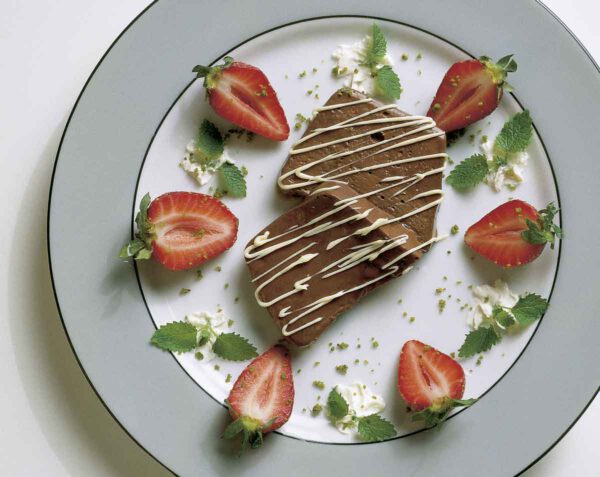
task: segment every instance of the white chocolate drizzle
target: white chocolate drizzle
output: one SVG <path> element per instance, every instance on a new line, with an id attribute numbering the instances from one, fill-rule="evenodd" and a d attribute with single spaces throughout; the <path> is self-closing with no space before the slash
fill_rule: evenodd
<path id="1" fill-rule="evenodd" d="M 412 162 L 444 159 L 444 165 L 407 176 L 389 176 L 380 180 L 381 186 L 371 191 L 337 201 L 331 209 L 304 224 L 293 225 L 284 233 L 271 237 L 269 231 L 257 236 L 245 250 L 245 257 L 250 261 L 259 260 L 277 251 L 290 246 L 303 238 L 312 237 L 347 223 L 359 221 L 368 217 L 373 209 L 358 211 L 357 201 L 388 190 L 396 189 L 391 197 L 400 196 L 428 176 L 442 173 L 445 168 L 446 153 L 440 153 L 409 157 L 368 166 L 356 167 L 357 163 L 388 151 L 442 136 L 442 131 L 434 131 L 435 123 L 431 118 L 424 116 L 409 116 L 369 119 L 373 114 L 398 107 L 394 104 L 380 106 L 330 126 L 316 129 L 296 142 L 290 151 L 290 156 L 319 150 L 327 147 L 360 139 L 377 133 L 392 132 L 392 137 L 351 149 L 347 148 L 318 158 L 283 174 L 278 179 L 278 186 L 285 190 L 303 188 L 321 183 L 325 184 L 313 190 L 310 195 L 336 189 L 347 182 L 343 180 L 352 175 Z M 309 288 L 311 279 L 321 274 L 322 280 L 344 272 L 364 262 L 373 262 L 382 254 L 407 243 L 409 239 L 407 234 L 387 239 L 379 239 L 349 248 L 348 253 L 334 262 L 326 265 L 317 272 L 295 281 L 291 289 L 266 301 L 261 300 L 259 294 L 269 285 L 290 271 L 313 260 L 319 253 L 304 253 L 319 242 L 319 238 L 287 257 L 255 278 L 256 282 L 273 273 L 256 288 L 255 296 L 259 306 L 268 307 L 292 295 Z M 398 272 L 400 267 L 396 264 L 406 257 L 443 239 L 448 236 L 436 236 L 423 243 L 404 251 L 380 267 L 382 274 L 362 284 L 322 297 L 299 309 L 286 306 L 277 314 L 281 318 L 297 314 L 282 327 L 283 336 L 289 336 L 322 321 L 324 317 L 317 317 L 292 329 L 298 321 L 329 303 L 345 295 L 369 286 Z M 353 236 L 366 236 L 375 230 L 386 225 L 399 222 L 437 206 L 443 201 L 443 190 L 436 189 L 415 194 L 404 202 L 433 197 L 434 199 L 398 217 L 376 219 L 371 225 L 359 228 L 350 234 L 331 241 L 326 245 L 326 250 L 331 250 Z M 301 144 L 326 132 L 367 125 L 382 125 L 373 129 L 329 141 L 300 148 Z M 340 166 L 318 175 L 309 174 L 311 169 L 326 162 L 361 153 L 367 151 L 367 155 L 346 162 Z M 353 101 L 325 106 L 315 109 L 316 113 L 373 102 L 370 97 Z M 326 219 L 349 207 L 353 211 L 352 215 L 337 221 Z M 293 183 L 283 183 L 292 176 L 301 180 Z M 410 266 L 402 271 L 402 276 L 411 270 Z"/>

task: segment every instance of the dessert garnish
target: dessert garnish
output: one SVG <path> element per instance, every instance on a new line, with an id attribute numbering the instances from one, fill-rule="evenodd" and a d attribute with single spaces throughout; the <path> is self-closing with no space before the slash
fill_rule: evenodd
<path id="1" fill-rule="evenodd" d="M 480 324 L 466 335 L 465 341 L 459 350 L 459 356 L 463 358 L 467 358 L 489 350 L 496 344 L 500 342 L 504 334 L 524 328 L 538 320 L 548 308 L 548 301 L 536 294 L 532 293 L 527 293 L 520 296 L 517 302 L 511 307 L 504 306 L 497 304 L 493 305 L 491 315 L 485 315 Z"/>
<path id="2" fill-rule="evenodd" d="M 473 297 L 473 304 L 465 306 L 472 312 L 467 320 L 470 327 L 475 329 L 486 319 L 491 318 L 494 307 L 498 305 L 505 308 L 511 308 L 519 301 L 519 295 L 511 290 L 506 282 L 501 279 L 497 279 L 490 285 L 486 284 L 470 287 Z"/>
<path id="3" fill-rule="evenodd" d="M 435 120 L 438 127 L 448 133 L 465 127 L 491 114 L 497 107 L 502 97 L 504 89 L 509 92 L 513 90 L 506 81 L 507 74 L 517 71 L 517 65 L 512 55 L 507 55 L 495 63 L 489 57 L 483 56 L 478 59 L 472 59 L 455 63 L 450 68 L 445 75 L 432 102 L 427 115 Z"/>
<path id="4" fill-rule="evenodd" d="M 222 311 L 220 309 L 215 315 L 205 312 L 195 313 L 187 316 L 185 321 L 167 323 L 156 330 L 151 339 L 152 344 L 164 350 L 179 353 L 194 351 L 198 360 L 210 361 L 215 355 L 223 359 L 233 361 L 244 361 L 258 356 L 255 346 L 249 343 L 247 339 L 234 332 L 225 332 L 229 325 Z"/>
<path id="5" fill-rule="evenodd" d="M 280 345 L 275 345 L 252 361 L 242 372 L 235 382 L 229 396 L 225 401 L 233 422 L 228 425 L 222 434 L 223 438 L 230 439 L 242 433 L 241 451 L 260 447 L 263 442 L 263 435 L 280 427 L 288 421 L 292 411 L 294 399 L 294 388 L 290 354 L 286 348 Z"/>
<path id="6" fill-rule="evenodd" d="M 547 243 L 554 249 L 555 240 L 564 237 L 561 228 L 552 221 L 559 210 L 551 203 L 545 208 L 538 212 L 532 205 L 520 200 L 512 200 L 501 205 L 487 214 L 476 223 L 469 228 L 465 234 L 465 243 L 478 254 L 502 267 L 509 268 L 524 265 L 536 259 L 543 251 Z"/>
<path id="7" fill-rule="evenodd" d="M 181 270 L 193 268 L 223 253 L 233 245 L 237 237 L 238 220 L 222 202 L 208 195 L 190 192 L 168 192 L 151 201 L 150 194 L 145 194 L 140 203 L 140 209 L 136 217 L 137 231 L 134 239 L 120 250 L 120 258 L 133 257 L 137 260 L 153 258 L 167 268 L 173 270 Z"/>
<path id="8" fill-rule="evenodd" d="M 200 186 L 204 185 L 216 174 L 219 178 L 220 191 L 232 197 L 246 197 L 246 184 L 244 172 L 229 157 L 225 149 L 224 138 L 218 128 L 210 121 L 204 120 L 201 125 L 196 139 L 190 142 L 186 148 L 187 152 L 179 166 L 196 180 Z"/>
<path id="9" fill-rule="evenodd" d="M 469 406 L 474 403 L 475 399 L 462 399 L 465 385 L 465 375 L 462 366 L 449 356 L 417 340 L 406 341 L 402 349 L 399 362 L 398 375 L 398 389 L 401 396 L 414 413 L 412 417 L 413 421 L 419 421 L 423 420 L 428 427 L 438 426 L 443 423 L 452 409 L 456 407 Z"/>
<path id="10" fill-rule="evenodd" d="M 365 441 L 382 441 L 396 436 L 396 431 L 392 423 L 385 419 L 380 414 L 386 406 L 381 397 L 371 392 L 365 385 L 355 381 L 351 386 L 338 385 L 331 390 L 327 399 L 327 415 L 340 432 L 346 433 L 355 428 L 359 438 Z"/>
<path id="11" fill-rule="evenodd" d="M 533 124 L 528 110 L 516 114 L 506 122 L 493 143 L 488 141 L 479 145 L 483 153 L 475 154 L 464 160 L 455 167 L 446 179 L 447 183 L 459 191 L 471 188 L 482 182 L 486 182 L 496 191 L 500 191 L 503 185 L 513 189 L 523 181 L 523 168 L 527 165 L 528 155 L 526 151 L 533 134 Z"/>
<path id="12" fill-rule="evenodd" d="M 402 91 L 399 78 L 392 68 L 393 64 L 392 60 L 387 53 L 387 42 L 383 33 L 379 26 L 375 22 L 372 26 L 371 33 L 360 41 L 351 45 L 340 45 L 332 55 L 337 64 L 333 69 L 333 74 L 338 77 L 348 77 L 347 86 L 371 95 L 378 96 L 392 100 L 399 99 Z"/>
<path id="13" fill-rule="evenodd" d="M 212 67 L 199 65 L 193 68 L 198 78 L 204 78 L 204 85 L 206 89 L 209 103 L 217 114 L 236 125 L 262 136 L 277 141 L 283 141 L 287 139 L 289 134 L 289 127 L 282 107 L 273 88 L 265 74 L 257 67 L 244 63 L 235 61 L 227 56 L 222 64 Z"/>

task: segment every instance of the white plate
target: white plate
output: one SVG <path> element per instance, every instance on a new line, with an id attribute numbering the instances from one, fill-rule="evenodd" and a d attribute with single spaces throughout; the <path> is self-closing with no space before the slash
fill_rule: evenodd
<path id="1" fill-rule="evenodd" d="M 320 397 L 322 404 L 331 386 L 361 381 L 383 397 L 388 405 L 383 415 L 396 424 L 399 438 L 423 426 L 412 423 L 396 390 L 396 370 L 400 347 L 408 339 L 418 339 L 448 353 L 457 351 L 468 331 L 467 316 L 473 313 L 460 307 L 473 302 L 469 285 L 489 284 L 502 277 L 516 293 L 533 292 L 549 297 L 558 263 L 558 249 L 545 251 L 541 258 L 529 265 L 508 272 L 476 256 L 462 243 L 463 232 L 474 222 L 511 197 L 522 199 L 540 208 L 557 199 L 555 184 L 547 155 L 537 134 L 531 146 L 525 182 L 513 191 L 506 189 L 498 193 L 483 184 L 470 193 L 459 193 L 444 184 L 446 196 L 439 213 L 438 232 L 444 235 L 456 223 L 462 232 L 436 245 L 412 272 L 377 289 L 324 333 L 311 348 L 294 352 L 293 367 L 302 373 L 294 375 L 296 398 L 291 420 L 279 431 L 287 435 L 320 442 L 357 443 L 356 433 L 342 434 L 323 415 L 312 418 L 309 411 Z M 262 351 L 275 343 L 281 335 L 266 311 L 258 306 L 243 258 L 243 247 L 264 227 L 297 202 L 284 199 L 276 189 L 276 181 L 291 144 L 301 136 L 303 128 L 292 132 L 288 141 L 279 145 L 258 137 L 249 144 L 245 138 L 229 140 L 230 156 L 248 169 L 248 196 L 244 199 L 223 199 L 240 220 L 238 239 L 232 250 L 202 267 L 204 278 L 198 282 L 195 269 L 185 273 L 173 273 L 154 263 L 138 263 L 143 293 L 156 326 L 183 319 L 185 315 L 197 311 L 215 312 L 219 305 L 235 323 L 231 328 L 246 337 Z M 334 63 L 330 55 L 338 45 L 357 42 L 371 30 L 371 19 L 340 18 L 317 20 L 285 27 L 261 36 L 230 52 L 233 58 L 258 66 L 269 76 L 293 127 L 296 112 L 307 116 L 345 83 L 331 74 Z M 225 131 L 232 126 L 215 115 L 205 99 L 203 80 L 194 82 L 179 98 L 159 128 L 144 162 L 137 191 L 137 203 L 147 191 L 154 197 L 173 190 L 193 190 L 209 193 L 210 184 L 200 187 L 178 166 L 188 142 L 194 138 L 203 119 L 208 118 Z M 441 78 L 452 63 L 469 58 L 465 53 L 428 33 L 406 26 L 379 20 L 389 45 L 388 50 L 405 89 L 398 104 L 404 111 L 425 115 Z M 534 325 L 523 332 L 508 337 L 476 364 L 478 357 L 460 361 L 467 373 L 466 397 L 479 397 L 498 381 L 520 355 L 535 329 Z M 221 404 L 246 363 L 232 363 L 220 360 L 199 363 L 192 352 L 175 356 L 189 375 Z M 522 109 L 514 97 L 506 95 L 497 111 L 474 127 L 447 152 L 457 162 L 479 151 L 480 138 L 486 134 L 491 142 L 507 119 Z M 330 352 L 330 343 L 348 342 L 349 349 Z M 338 363 L 350 366 L 345 377 L 334 370 Z M 313 380 L 325 381 L 327 388 L 322 392 L 312 385 Z M 446 299 L 448 305 L 442 314 L 438 309 L 438 299 Z M 319 92 L 320 100 L 306 93 L 308 89 Z M 178 293 L 182 287 L 193 290 L 183 297 Z M 437 287 L 447 288 L 441 296 L 434 293 Z M 375 349 L 370 342 L 373 337 L 380 345 Z M 409 60 L 401 61 L 402 53 L 408 53 Z M 231 374 L 234 378 L 227 384 L 226 375 Z M 477 134 L 473 142 L 469 134 Z"/>

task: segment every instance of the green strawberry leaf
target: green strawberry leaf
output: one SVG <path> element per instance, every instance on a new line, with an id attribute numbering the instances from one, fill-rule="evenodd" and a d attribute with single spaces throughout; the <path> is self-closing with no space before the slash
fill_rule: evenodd
<path id="1" fill-rule="evenodd" d="M 197 329 L 191 324 L 187 322 L 173 322 L 162 326 L 155 331 L 151 339 L 152 344 L 164 350 L 181 353 L 193 350 L 197 345 Z"/>
<path id="2" fill-rule="evenodd" d="M 358 418 L 358 426 L 357 428 L 359 436 L 362 440 L 371 442 L 376 441 L 382 441 L 394 437 L 397 433 L 392 423 L 377 414 L 370 415 Z"/>
<path id="3" fill-rule="evenodd" d="M 235 333 L 231 332 L 232 333 L 223 333 L 218 336 L 213 344 L 212 349 L 215 354 L 223 359 L 233 361 L 244 361 L 258 356 L 255 346 L 249 343 L 247 339 Z"/>

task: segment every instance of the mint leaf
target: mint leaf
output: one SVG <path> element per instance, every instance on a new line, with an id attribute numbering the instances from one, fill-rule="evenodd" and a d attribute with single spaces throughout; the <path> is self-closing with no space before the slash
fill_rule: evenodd
<path id="1" fill-rule="evenodd" d="M 401 94 L 402 90 L 398 76 L 388 64 L 374 71 L 376 88 L 381 95 L 390 99 L 399 99 Z"/>
<path id="2" fill-rule="evenodd" d="M 493 327 L 487 327 L 482 326 L 470 332 L 466 336 L 465 341 L 459 350 L 459 356 L 463 358 L 467 358 L 488 350 L 500 341 L 501 337 L 496 332 Z"/>
<path id="3" fill-rule="evenodd" d="M 365 441 L 382 441 L 393 437 L 396 435 L 396 431 L 392 423 L 383 418 L 378 414 L 374 414 L 358 418 L 358 433 L 360 438 Z"/>
<path id="4" fill-rule="evenodd" d="M 162 326 L 155 331 L 151 339 L 152 344 L 164 350 L 181 353 L 193 350 L 197 345 L 197 330 L 192 324 L 185 322 L 173 322 Z"/>
<path id="5" fill-rule="evenodd" d="M 246 197 L 246 183 L 244 175 L 240 169 L 234 164 L 225 161 L 218 169 L 222 189 L 230 196 L 239 198 Z"/>
<path id="6" fill-rule="evenodd" d="M 341 394 L 340 394 L 335 387 L 330 392 L 327 399 L 327 407 L 329 415 L 335 420 L 341 419 L 348 415 L 349 409 L 348 404 Z"/>
<path id="7" fill-rule="evenodd" d="M 548 308 L 548 302 L 540 296 L 536 294 L 527 294 L 520 297 L 518 302 L 512 307 L 511 312 L 517 323 L 523 326 L 526 326 L 538 320 Z"/>
<path id="8" fill-rule="evenodd" d="M 378 25 L 374 23 L 372 26 L 371 41 L 370 49 L 367 51 L 365 61 L 366 66 L 372 68 L 381 62 L 386 54 L 387 48 L 387 43 L 385 37 L 383 33 Z"/>
<path id="9" fill-rule="evenodd" d="M 515 320 L 512 315 L 499 305 L 494 305 L 492 313 L 492 319 L 496 321 L 502 328 L 506 328 L 515 324 Z"/>
<path id="10" fill-rule="evenodd" d="M 217 159 L 224 153 L 224 140 L 218 128 L 211 122 L 205 119 L 202 123 L 199 129 L 198 135 L 196 139 L 196 148 L 208 159 Z"/>
<path id="11" fill-rule="evenodd" d="M 487 161 L 485 155 L 481 154 L 474 154 L 461 162 L 453 169 L 446 179 L 446 182 L 457 190 L 464 190 L 473 187 L 483 181 L 489 171 Z"/>
<path id="12" fill-rule="evenodd" d="M 550 248 L 554 248 L 556 238 L 563 239 L 563 234 L 562 230 L 558 225 L 554 224 L 554 216 L 557 214 L 558 210 L 554 204 L 550 203 L 546 208 L 539 211 L 538 214 L 538 224 L 528 219 L 526 219 L 528 230 L 522 232 L 521 235 L 527 242 L 534 244 L 541 244 L 550 243 Z"/>
<path id="13" fill-rule="evenodd" d="M 244 361 L 258 356 L 255 346 L 249 343 L 247 339 L 235 333 L 231 332 L 232 333 L 224 333 L 219 335 L 211 348 L 215 354 L 223 359 L 234 361 Z"/>
<path id="14" fill-rule="evenodd" d="M 505 123 L 495 140 L 494 149 L 499 155 L 524 151 L 528 146 L 533 133 L 533 127 L 531 118 L 528 110 L 516 114 Z"/>

